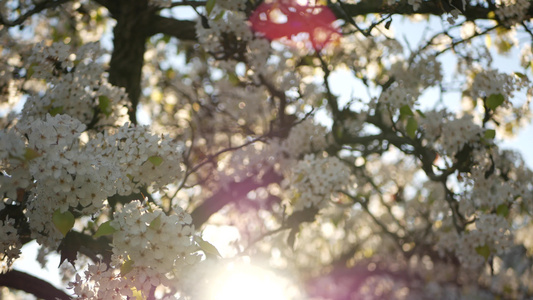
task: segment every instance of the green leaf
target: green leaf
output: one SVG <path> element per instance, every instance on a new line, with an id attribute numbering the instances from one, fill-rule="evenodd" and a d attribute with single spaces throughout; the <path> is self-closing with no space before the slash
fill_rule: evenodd
<path id="1" fill-rule="evenodd" d="M 490 48 L 492 45 L 492 40 L 491 36 L 487 34 L 485 37 L 485 43 L 487 48 Z"/>
<path id="2" fill-rule="evenodd" d="M 53 223 L 56 227 L 63 235 L 64 237 L 71 230 L 74 225 L 75 221 L 75 217 L 73 215 L 70 211 L 67 211 L 63 213 L 58 209 L 54 211 L 52 218 Z"/>
<path id="3" fill-rule="evenodd" d="M 160 215 L 155 218 L 155 219 L 150 222 L 149 227 L 154 230 L 158 230 L 161 226 L 161 217 Z"/>
<path id="4" fill-rule="evenodd" d="M 341 126 L 340 126 L 336 128 L 335 132 L 337 139 L 341 140 L 343 138 L 344 134 L 344 128 Z"/>
<path id="5" fill-rule="evenodd" d="M 24 156 L 24 160 L 26 161 L 30 161 L 36 158 L 41 156 L 35 149 L 29 148 L 25 148 Z"/>
<path id="6" fill-rule="evenodd" d="M 142 291 L 137 290 L 135 287 L 132 287 L 131 289 L 132 293 L 132 297 L 136 300 L 143 300 L 146 298 L 143 295 Z"/>
<path id="7" fill-rule="evenodd" d="M 75 268 L 75 263 L 77 259 L 77 255 L 80 251 L 80 248 L 87 242 L 83 240 L 82 236 L 71 231 L 66 234 L 66 235 L 61 241 L 57 249 L 60 254 L 60 261 L 59 266 L 65 261 L 69 262 Z"/>
<path id="8" fill-rule="evenodd" d="M 422 118 L 426 118 L 426 115 L 419 109 L 416 110 L 416 111 Z"/>
<path id="9" fill-rule="evenodd" d="M 240 84 L 240 80 L 238 76 L 235 73 L 231 72 L 229 73 L 228 74 L 228 79 L 231 84 L 235 86 L 239 85 Z"/>
<path id="10" fill-rule="evenodd" d="M 166 43 L 169 43 L 171 39 L 171 36 L 169 35 L 164 34 L 162 38 L 160 40 Z"/>
<path id="11" fill-rule="evenodd" d="M 32 76 L 35 72 L 34 67 L 39 65 L 37 63 L 33 63 L 28 67 L 26 76 L 28 79 L 32 77 Z"/>
<path id="12" fill-rule="evenodd" d="M 99 9 L 97 10 L 96 11 L 96 15 L 92 18 L 97 22 L 95 23 L 100 23 L 100 22 L 104 21 L 104 18 L 103 14 L 102 14 L 100 9 Z"/>
<path id="13" fill-rule="evenodd" d="M 492 129 L 487 129 L 484 134 L 484 138 L 487 139 L 494 139 L 495 137 L 496 131 Z"/>
<path id="14" fill-rule="evenodd" d="M 507 217 L 509 213 L 509 209 L 507 205 L 505 204 L 500 204 L 496 209 L 497 215 L 504 216 L 502 217 Z"/>
<path id="15" fill-rule="evenodd" d="M 158 166 L 162 164 L 163 160 L 164 159 L 159 156 L 152 156 L 148 158 L 148 161 L 153 164 L 153 165 L 157 167 Z"/>
<path id="16" fill-rule="evenodd" d="M 305 177 L 306 176 L 302 173 L 299 173 L 298 176 L 294 182 L 297 183 L 302 181 Z"/>
<path id="17" fill-rule="evenodd" d="M 498 53 L 503 54 L 503 53 L 507 53 L 512 49 L 514 44 L 511 42 L 507 40 L 503 39 L 498 39 L 495 44 L 497 48 Z"/>
<path id="18" fill-rule="evenodd" d="M 198 236 L 194 238 L 196 239 L 195 240 L 198 244 L 202 250 L 206 255 L 206 256 L 210 256 L 222 257 L 216 247 L 210 243 L 204 240 L 200 237 Z"/>
<path id="19" fill-rule="evenodd" d="M 287 238 L 287 244 L 291 250 L 295 250 L 294 249 L 296 238 L 296 234 L 300 233 L 299 232 L 299 228 L 297 227 L 295 227 L 291 229 Z"/>
<path id="20" fill-rule="evenodd" d="M 527 75 L 523 74 L 525 73 L 518 72 L 514 72 L 514 75 L 521 79 L 527 79 Z"/>
<path id="21" fill-rule="evenodd" d="M 414 116 L 414 114 L 410 107 L 407 105 L 405 105 L 400 108 L 400 118 L 403 119 L 406 117 L 410 116 Z"/>
<path id="22" fill-rule="evenodd" d="M 108 117 L 112 114 L 111 101 L 107 96 L 102 95 L 98 98 L 99 100 L 98 107 L 103 114 Z"/>
<path id="23" fill-rule="evenodd" d="M 221 13 L 220 11 L 218 15 L 217 13 L 217 16 L 213 19 L 216 21 L 220 20 L 225 15 L 225 11 L 221 11 Z"/>
<path id="24" fill-rule="evenodd" d="M 479 246 L 475 248 L 475 251 L 480 255 L 485 258 L 486 261 L 489 257 L 491 253 L 491 251 L 488 245 L 483 245 L 485 246 Z"/>
<path id="25" fill-rule="evenodd" d="M 134 261 L 132 260 L 127 260 L 121 265 L 120 270 L 122 277 L 133 270 Z"/>
<path id="26" fill-rule="evenodd" d="M 62 114 L 63 112 L 63 106 L 58 106 L 60 107 L 55 107 L 50 109 L 49 112 L 51 116 L 55 116 L 59 114 Z"/>
<path id="27" fill-rule="evenodd" d="M 505 100 L 504 96 L 501 94 L 491 94 L 486 100 L 486 106 L 490 109 L 494 110 L 502 104 Z"/>
<path id="28" fill-rule="evenodd" d="M 111 226 L 111 220 L 101 224 L 98 228 L 96 232 L 93 236 L 95 238 L 101 237 L 102 236 L 109 235 L 117 231 L 118 230 Z"/>
<path id="29" fill-rule="evenodd" d="M 94 221 L 90 221 L 92 220 L 88 221 L 87 226 L 86 224 L 86 229 L 91 230 L 92 230 L 96 227 L 96 223 L 95 225 Z"/>
<path id="30" fill-rule="evenodd" d="M 207 0 L 206 4 L 205 5 L 207 15 L 209 16 L 215 5 L 216 1 L 217 0 Z"/>
<path id="31" fill-rule="evenodd" d="M 407 120 L 406 131 L 406 132 L 409 137 L 413 139 L 416 137 L 416 132 L 418 128 L 418 123 L 416 119 L 412 117 L 411 117 Z"/>
<path id="32" fill-rule="evenodd" d="M 504 294 L 509 294 L 509 296 L 512 292 L 513 294 L 514 289 L 511 284 L 506 284 L 503 286 L 503 290 Z"/>

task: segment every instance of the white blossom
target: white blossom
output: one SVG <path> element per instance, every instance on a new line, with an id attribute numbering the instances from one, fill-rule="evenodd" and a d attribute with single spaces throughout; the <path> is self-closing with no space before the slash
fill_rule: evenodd
<path id="1" fill-rule="evenodd" d="M 291 169 L 290 182 L 288 187 L 290 192 L 288 196 L 295 210 L 300 210 L 309 207 L 324 207 L 331 198 L 334 193 L 339 192 L 348 185 L 350 170 L 336 157 L 317 157 L 313 154 L 308 154 Z"/>
<path id="2" fill-rule="evenodd" d="M 522 21 L 526 15 L 530 5 L 530 1 L 526 0 L 497 0 L 496 2 L 497 8 L 495 12 L 499 19 L 514 23 Z"/>
<path id="3" fill-rule="evenodd" d="M 0 220 L 0 274 L 10 269 L 14 261 L 20 256 L 22 244 L 16 228 L 14 219 L 8 219 L 4 220 Z"/>

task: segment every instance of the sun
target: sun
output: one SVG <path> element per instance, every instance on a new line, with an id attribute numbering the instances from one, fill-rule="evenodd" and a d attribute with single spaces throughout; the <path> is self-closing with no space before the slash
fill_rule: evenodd
<path id="1" fill-rule="evenodd" d="M 244 263 L 229 263 L 226 267 L 221 269 L 214 275 L 214 279 L 209 292 L 209 300 L 247 300 L 251 299 L 258 300 L 290 300 L 294 299 L 294 291 L 289 280 L 278 275 L 272 271 L 256 266 Z"/>

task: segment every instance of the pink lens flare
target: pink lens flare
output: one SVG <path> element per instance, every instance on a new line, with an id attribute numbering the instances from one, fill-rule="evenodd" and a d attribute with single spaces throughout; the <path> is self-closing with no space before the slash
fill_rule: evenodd
<path id="1" fill-rule="evenodd" d="M 321 5 L 301 5 L 295 0 L 276 0 L 272 2 L 262 2 L 252 14 L 249 19 L 253 31 L 261 34 L 269 40 L 280 40 L 288 42 L 290 44 L 298 44 L 298 42 L 302 42 L 307 46 L 317 51 L 321 50 L 330 43 L 338 41 L 341 35 L 340 28 L 333 23 L 337 18 L 329 7 Z"/>

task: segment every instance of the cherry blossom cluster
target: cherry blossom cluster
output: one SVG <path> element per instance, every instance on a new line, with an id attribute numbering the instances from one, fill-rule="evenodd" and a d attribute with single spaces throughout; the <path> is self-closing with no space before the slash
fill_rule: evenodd
<path id="1" fill-rule="evenodd" d="M 16 48 L 16 41 L 5 32 L 8 31 L 4 28 L 0 30 L 0 43 L 3 47 L 2 54 L 2 58 L 0 62 L 0 110 L 9 109 L 9 104 L 13 105 L 18 102 L 20 95 L 17 82 L 14 75 L 16 71 L 16 67 L 19 67 L 22 63 L 19 55 L 24 55 L 24 50 L 20 48 L 19 52 L 5 50 L 7 49 Z"/>
<path id="2" fill-rule="evenodd" d="M 477 268 L 483 265 L 490 255 L 501 255 L 513 245 L 513 242 L 508 221 L 504 217 L 494 214 L 481 214 L 475 223 L 475 229 L 470 231 L 464 232 L 460 237 L 456 247 L 455 252 L 460 261 L 462 266 L 466 268 Z"/>
<path id="3" fill-rule="evenodd" d="M 242 10 L 245 8 L 245 1 L 241 0 L 234 0 L 230 1 L 218 1 L 209 15 L 206 19 L 199 19 L 196 28 L 196 33 L 199 41 L 206 51 L 213 53 L 217 57 L 223 57 L 219 64 L 226 69 L 234 69 L 234 60 L 242 60 L 241 53 L 245 54 L 248 65 L 253 71 L 257 80 L 257 75 L 264 73 L 266 64 L 271 52 L 270 43 L 267 39 L 256 37 L 248 24 L 246 16 Z"/>
<path id="4" fill-rule="evenodd" d="M 70 208 L 76 208 L 87 214 L 97 213 L 103 206 L 106 198 L 116 194 L 127 195 L 139 191 L 140 186 L 152 186 L 157 190 L 181 177 L 182 171 L 180 164 L 181 158 L 181 148 L 168 137 L 151 134 L 147 127 L 130 127 L 128 123 L 117 129 L 116 134 L 98 133 L 85 144 L 80 143 L 80 136 L 85 130 L 85 125 L 78 120 L 66 115 L 46 116 L 43 120 L 31 117 L 17 124 L 16 131 L 1 135 L 1 139 L 10 141 L 0 152 L 6 167 L 4 171 L 10 176 L 1 176 L 0 192 L 5 193 L 13 199 L 17 199 L 17 189 L 31 189 L 30 201 L 28 202 L 27 215 L 31 220 L 30 225 L 38 241 L 42 243 L 46 239 L 53 244 L 63 238 L 51 223 L 51 215 L 58 208 L 62 213 Z M 27 138 L 26 146 L 22 135 Z"/>
<path id="5" fill-rule="evenodd" d="M 526 0 L 497 0 L 496 3 L 497 7 L 495 12 L 499 19 L 504 20 L 508 22 L 516 23 L 522 21 L 526 15 L 530 5 L 530 1 Z"/>
<path id="6" fill-rule="evenodd" d="M 295 166 L 291 168 L 289 192 L 289 198 L 295 210 L 300 210 L 310 207 L 323 207 L 327 205 L 333 193 L 339 192 L 349 184 L 350 180 L 350 169 L 336 157 L 326 156 L 320 156 L 312 154 L 306 154 L 303 159 L 298 161 Z"/>
<path id="7" fill-rule="evenodd" d="M 382 92 L 377 102 L 371 104 L 371 108 L 372 107 L 378 104 L 385 105 L 393 114 L 397 112 L 402 106 L 413 107 L 417 102 L 418 91 L 414 90 L 406 87 L 401 84 L 393 84 L 395 85 Z"/>
<path id="8" fill-rule="evenodd" d="M 223 44 L 224 40 L 228 35 L 232 35 L 240 41 L 251 41 L 254 37 L 253 33 L 246 22 L 246 17 L 244 13 L 236 11 L 229 11 L 222 8 L 217 4 L 211 13 L 209 19 L 207 20 L 208 24 L 205 24 L 206 21 L 198 20 L 196 27 L 196 31 L 199 41 L 206 50 L 215 54 L 220 53 L 224 53 L 225 50 Z M 225 17 L 219 18 L 215 17 L 219 14 L 223 14 Z"/>
<path id="9" fill-rule="evenodd" d="M 152 287 L 162 286 L 171 286 L 172 284 L 168 279 L 153 269 L 141 267 L 131 269 L 127 274 L 123 274 L 120 269 L 111 267 L 104 263 L 90 264 L 82 277 L 77 273 L 74 281 L 69 283 L 69 287 L 79 299 L 95 300 L 106 299 L 120 300 L 146 296 Z M 161 299 L 170 300 L 178 299 L 173 296 L 167 296 Z"/>
<path id="10" fill-rule="evenodd" d="M 471 193 L 465 193 L 460 203 L 461 211 L 466 215 L 471 215 L 478 210 L 495 210 L 500 207 L 507 207 L 510 203 L 514 202 L 515 197 L 519 196 L 520 189 L 516 189 L 513 181 L 505 181 L 494 174 L 487 176 L 489 170 L 475 166 L 466 180 L 468 181 L 468 185 L 472 185 Z"/>
<path id="11" fill-rule="evenodd" d="M 526 45 L 521 49 L 520 56 L 520 64 L 523 68 L 527 69 L 527 68 L 531 67 L 531 63 L 533 62 L 533 53 L 531 45 Z"/>
<path id="12" fill-rule="evenodd" d="M 255 72 L 260 74 L 264 73 L 266 64 L 268 59 L 270 55 L 270 43 L 268 40 L 261 38 L 257 38 L 252 40 L 248 44 L 248 50 L 246 54 L 249 61 L 250 66 Z"/>
<path id="13" fill-rule="evenodd" d="M 255 124 L 258 128 L 262 128 L 256 125 L 263 118 L 258 118 L 258 116 L 266 116 L 270 113 L 270 109 L 265 104 L 264 98 L 265 96 L 265 92 L 263 88 L 250 86 L 240 87 L 233 84 L 228 80 L 221 79 L 221 80 L 217 82 L 217 90 L 215 95 L 214 95 L 219 103 L 217 109 L 223 110 L 235 120 L 241 123 L 244 121 L 247 126 L 254 126 Z"/>
<path id="14" fill-rule="evenodd" d="M 484 134 L 485 130 L 475 123 L 472 115 L 466 114 L 459 118 L 454 117 L 445 111 L 427 111 L 424 118 L 420 118 L 420 123 L 424 132 L 424 136 L 430 144 L 434 144 L 439 153 L 452 157 L 458 152 L 462 150 L 465 145 L 469 145 L 474 148 L 479 145 Z"/>
<path id="15" fill-rule="evenodd" d="M 181 156 L 182 148 L 181 144 L 174 141 L 168 136 L 164 135 L 159 136 L 152 133 L 147 126 L 132 126 L 125 124 L 117 129 L 114 133 L 99 133 L 90 139 L 86 146 L 87 150 L 96 153 L 101 157 L 113 163 L 114 167 L 121 175 L 115 182 L 116 193 L 123 195 L 127 195 L 133 192 L 138 192 L 140 187 L 145 186 L 152 186 L 156 189 L 159 189 L 181 177 L 182 173 L 181 162 Z"/>
<path id="16" fill-rule="evenodd" d="M 521 287 L 520 289 L 521 282 L 529 282 L 529 277 L 527 276 L 520 278 L 512 268 L 508 268 L 508 269 L 499 273 L 488 280 L 489 279 L 485 280 L 487 286 L 490 286 L 491 290 L 498 294 L 503 294 L 513 299 L 519 299 L 521 296 Z"/>
<path id="17" fill-rule="evenodd" d="M 406 106 L 411 108 L 417 104 L 417 100 L 423 90 L 435 85 L 442 80 L 442 72 L 441 63 L 437 60 L 435 56 L 425 56 L 409 63 L 403 59 L 397 59 L 392 65 L 390 71 L 390 76 L 395 80 L 392 85 L 382 92 L 377 102 L 373 101 L 370 106 L 375 108 L 378 104 L 385 105 L 392 113 L 396 113 L 401 107 Z M 396 43 L 390 43 L 392 53 L 397 52 Z"/>
<path id="18" fill-rule="evenodd" d="M 15 219 L 7 219 L 5 220 L 0 220 L 0 273 L 4 272 L 5 270 L 10 268 L 12 264 L 19 256 L 21 252 L 22 243 L 20 242 L 20 238 L 14 225 Z M 3 205 L 3 203 L 0 203 L 0 209 Z"/>
<path id="19" fill-rule="evenodd" d="M 307 119 L 302 122 L 294 126 L 289 133 L 288 137 L 281 142 L 281 150 L 287 155 L 292 158 L 299 158 L 303 154 L 307 154 L 325 149 L 330 143 L 328 136 L 328 131 L 326 127 L 315 123 L 312 119 Z"/>
<path id="20" fill-rule="evenodd" d="M 115 212 L 111 224 L 117 231 L 113 235 L 113 255 L 121 264 L 131 260 L 133 266 L 152 268 L 162 274 L 168 273 L 177 268 L 192 264 L 197 260 L 198 256 L 193 254 L 199 250 L 194 241 L 194 227 L 191 223 L 191 216 L 178 207 L 175 210 L 175 214 L 166 215 L 158 206 L 152 203 L 143 204 L 137 200 L 124 205 L 121 211 Z"/>
<path id="21" fill-rule="evenodd" d="M 307 165 L 312 162 L 303 163 L 300 159 L 309 154 L 325 150 L 331 143 L 327 128 L 310 119 L 307 119 L 292 127 L 287 137 L 282 140 L 274 139 L 269 144 L 256 143 L 239 149 L 226 159 L 220 163 L 219 168 L 225 175 L 222 179 L 223 183 L 230 180 L 235 180 L 239 181 L 253 174 L 264 172 L 272 167 L 280 174 L 292 174 L 294 171 L 294 167 L 300 163 Z M 337 166 L 340 161 L 336 158 L 329 157 L 322 159 L 325 163 L 333 161 L 332 166 Z M 310 169 L 305 172 L 312 172 Z M 323 167 L 328 168 L 325 164 Z"/>
<path id="22" fill-rule="evenodd" d="M 198 262 L 200 257 L 197 253 L 200 249 L 194 240 L 195 232 L 191 217 L 179 207 L 175 208 L 173 213 L 167 215 L 155 203 L 146 203 L 136 200 L 124 205 L 121 210 L 115 212 L 110 225 L 114 228 L 112 248 L 113 252 L 111 264 L 99 263 L 89 266 L 83 278 L 77 274 L 75 281 L 69 285 L 75 294 L 83 299 L 122 299 L 126 297 L 132 297 L 136 292 L 147 296 L 152 289 L 162 285 L 168 288 L 175 288 L 184 271 Z M 175 299 L 172 295 L 163 299 Z"/>
<path id="23" fill-rule="evenodd" d="M 499 72 L 496 70 L 484 70 L 477 74 L 474 79 L 471 86 L 471 97 L 475 99 L 480 98 L 489 97 L 492 95 L 502 95 L 508 104 L 515 92 L 528 85 L 528 81 L 520 77 Z"/>
<path id="24" fill-rule="evenodd" d="M 181 177 L 181 146 L 167 136 L 152 135 L 147 127 L 135 127 L 127 123 L 117 128 L 95 133 L 88 131 L 87 125 L 93 126 L 98 118 L 111 126 L 127 117 L 124 105 L 125 91 L 110 85 L 103 79 L 103 67 L 94 61 L 101 55 L 97 44 L 87 44 L 79 48 L 75 54 L 70 54 L 70 48 L 59 42 L 47 47 L 42 43 L 35 45 L 28 69 L 32 79 L 45 80 L 46 92 L 32 96 L 26 102 L 21 114 L 21 118 L 15 126 L 0 132 L 0 159 L 5 176 L 0 176 L 0 192 L 11 199 L 19 199 L 27 191 L 28 197 L 26 211 L 33 237 L 41 244 L 51 247 L 56 246 L 63 236 L 52 222 L 52 214 L 58 209 L 61 213 L 74 209 L 83 214 L 95 214 L 106 204 L 105 199 L 116 194 L 127 195 L 139 191 L 139 187 L 152 187 L 158 190 Z"/>
<path id="25" fill-rule="evenodd" d="M 11 176 L 0 176 L 0 194 L 4 194 L 11 199 L 17 199 L 17 188 L 24 188 L 28 186 L 30 177 L 24 165 L 26 160 L 30 158 L 31 152 L 27 152 L 22 136 L 11 130 L 4 130 L 6 129 L 0 131 L 0 161 L 4 171 L 8 173 Z"/>
<path id="26" fill-rule="evenodd" d="M 43 119 L 37 119 L 30 117 L 18 123 L 15 129 L 27 138 L 27 159 L 18 171 L 5 170 L 10 176 L 10 184 L 4 187 L 12 189 L 30 189 L 30 195 L 26 215 L 31 220 L 30 225 L 34 237 L 41 243 L 54 245 L 63 237 L 52 223 L 51 217 L 54 211 L 58 209 L 63 213 L 71 207 L 80 207 L 82 213 L 96 213 L 103 205 L 106 198 L 116 193 L 112 183 L 116 181 L 120 175 L 115 169 L 112 162 L 102 159 L 97 152 L 88 151 L 80 145 L 80 136 L 85 129 L 85 125 L 78 120 L 66 115 L 47 116 Z M 25 176 L 23 181 L 17 177 L 22 171 Z"/>
<path id="27" fill-rule="evenodd" d="M 416 60 L 408 62 L 404 60 L 400 60 L 392 65 L 390 72 L 391 76 L 404 87 L 415 91 L 415 96 L 418 97 L 419 93 L 429 87 L 437 85 L 438 83 L 442 81 L 442 65 L 440 61 L 438 61 L 436 56 L 432 55 L 420 55 Z M 396 43 L 389 41 L 390 47 L 394 52 L 399 51 L 394 48 L 397 47 Z"/>
<path id="28" fill-rule="evenodd" d="M 531 170 L 524 166 L 523 160 L 517 154 L 507 150 L 499 150 L 496 146 L 492 146 L 490 151 L 481 149 L 473 151 L 472 156 L 476 162 L 468 174 L 466 174 L 461 178 L 460 183 L 464 191 L 459 202 L 459 210 L 466 216 L 471 216 L 477 213 L 489 211 L 495 212 L 511 220 L 522 211 L 533 212 L 533 195 L 528 191 L 532 178 Z"/>
<path id="29" fill-rule="evenodd" d="M 489 258 L 502 255 L 513 246 L 513 239 L 509 222 L 503 216 L 495 214 L 480 214 L 477 218 L 474 226 L 459 234 L 451 228 L 451 223 L 443 227 L 443 231 L 438 234 L 438 241 L 436 245 L 440 255 L 444 255 L 445 252 L 454 253 L 460 261 L 463 268 L 468 269 L 477 269 L 482 266 Z"/>
<path id="30" fill-rule="evenodd" d="M 71 47 L 62 43 L 54 43 L 48 47 L 42 42 L 35 45 L 28 61 L 28 74 L 31 78 L 45 81 L 48 88 L 44 95 L 35 94 L 28 98 L 24 106 L 23 117 L 33 116 L 42 118 L 48 113 L 53 114 L 67 114 L 79 120 L 85 124 L 89 124 L 95 120 L 100 120 L 99 124 L 105 124 L 112 125 L 124 122 L 127 111 L 125 90 L 111 85 L 104 79 L 104 66 L 96 61 L 104 54 L 97 43 L 88 43 L 81 46 L 75 53 L 71 53 Z"/>

